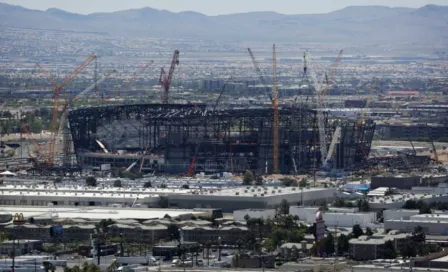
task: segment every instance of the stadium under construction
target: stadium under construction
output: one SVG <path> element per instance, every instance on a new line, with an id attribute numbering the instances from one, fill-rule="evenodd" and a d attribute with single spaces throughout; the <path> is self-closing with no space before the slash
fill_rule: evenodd
<path id="1" fill-rule="evenodd" d="M 128 168 L 132 164 L 141 171 L 148 172 L 155 171 L 176 174 L 188 173 L 189 171 L 210 173 L 225 172 L 235 173 L 250 170 L 258 174 L 273 173 L 273 122 L 274 110 L 270 108 L 256 108 L 213 110 L 204 105 L 144 104 L 83 108 L 70 111 L 69 116 L 70 130 L 78 166 L 84 169 L 98 169 L 103 165 L 110 164 L 112 168 Z M 279 137 L 278 150 L 279 172 L 286 174 L 311 171 L 322 167 L 318 123 L 318 112 L 305 106 L 293 107 L 281 107 L 279 111 Z M 326 150 L 334 148 L 329 164 L 331 168 L 343 170 L 364 164 L 368 157 L 376 124 L 369 120 L 361 122 L 334 117 L 324 113 L 326 142 L 329 143 Z"/>

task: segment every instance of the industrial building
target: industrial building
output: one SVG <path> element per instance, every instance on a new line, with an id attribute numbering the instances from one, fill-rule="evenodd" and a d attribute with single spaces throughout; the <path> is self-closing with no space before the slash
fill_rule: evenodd
<path id="1" fill-rule="evenodd" d="M 363 213 L 357 211 L 357 208 L 336 208 L 330 207 L 328 211 L 325 212 L 325 225 L 333 227 L 351 228 L 354 224 L 359 224 L 362 228 L 371 227 L 375 224 L 376 220 L 376 213 L 372 212 Z M 308 223 L 315 223 L 315 217 L 318 207 L 310 207 L 290 206 L 290 215 L 297 215 L 301 221 L 304 221 Z"/>
<path id="2" fill-rule="evenodd" d="M 368 197 L 369 205 L 372 210 L 378 211 L 388 209 L 401 209 L 407 200 L 414 200 L 416 201 L 421 200 L 427 203 L 444 202 L 448 202 L 448 194 L 446 193 L 441 194 L 429 193 L 415 193 L 407 192 L 402 194 L 396 195 L 382 196 Z"/>
<path id="3" fill-rule="evenodd" d="M 337 194 L 336 188 L 309 188 L 300 189 L 296 187 L 262 187 L 252 186 L 223 189 L 219 188 L 203 189 L 174 189 L 168 188 L 164 189 L 158 188 L 116 188 L 112 187 L 94 188 L 78 186 L 70 187 L 61 187 L 30 185 L 24 186 L 8 186 L 0 187 L 0 205 L 36 206 L 67 207 L 87 207 L 91 208 L 98 207 L 113 207 L 118 208 L 111 214 L 117 214 L 121 207 L 140 207 L 144 209 L 135 209 L 135 214 L 128 211 L 124 208 L 122 216 L 140 216 L 148 219 L 162 217 L 170 211 L 145 209 L 150 207 L 158 207 L 160 198 L 164 197 L 168 200 L 170 208 L 195 209 L 201 208 L 210 209 L 220 209 L 224 212 L 230 212 L 241 209 L 263 209 L 276 207 L 284 199 L 293 204 L 303 203 L 307 205 L 317 204 L 333 200 Z M 179 214 L 193 212 L 180 210 Z M 176 217 L 175 211 L 168 215 Z M 116 217 L 112 215 L 104 219 Z M 205 211 L 196 211 L 200 213 Z M 126 217 L 132 219 L 138 218 Z"/>
<path id="4" fill-rule="evenodd" d="M 252 218 L 274 219 L 276 214 L 276 210 L 274 209 L 244 209 L 242 210 L 237 210 L 233 212 L 233 217 L 235 221 L 245 221 L 245 219 L 246 215 Z"/>
<path id="5" fill-rule="evenodd" d="M 273 131 L 273 123 L 274 110 L 270 108 L 254 108 L 223 110 L 212 110 L 203 105 L 147 104 L 85 108 L 73 110 L 69 113 L 70 130 L 78 166 L 84 168 L 95 167 L 100 168 L 102 164 L 109 164 L 113 167 L 128 167 L 140 157 L 140 168 L 149 171 L 158 171 L 169 173 L 204 172 L 208 173 L 225 172 L 241 172 L 248 170 L 258 174 L 274 172 Z M 322 162 L 321 155 L 320 135 L 317 112 L 303 105 L 290 108 L 286 107 L 279 109 L 278 140 L 278 170 L 282 173 L 293 173 L 296 169 L 309 170 L 320 166 Z M 323 125 L 325 129 L 326 143 L 334 149 L 330 160 L 334 169 L 343 169 L 362 164 L 368 156 L 375 127 L 372 121 L 360 122 L 333 117 L 324 112 Z M 340 137 L 333 138 L 335 130 Z"/>

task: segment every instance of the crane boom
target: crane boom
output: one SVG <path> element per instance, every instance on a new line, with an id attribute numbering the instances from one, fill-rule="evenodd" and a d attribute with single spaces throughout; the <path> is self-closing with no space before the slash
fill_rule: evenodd
<path id="1" fill-rule="evenodd" d="M 321 156 L 321 162 L 324 167 L 327 155 L 327 143 L 326 138 L 325 119 L 323 111 L 323 100 L 321 95 L 323 90 L 321 84 L 318 80 L 314 69 L 310 68 L 311 59 L 310 55 L 308 51 L 306 51 L 304 56 L 304 60 L 307 64 L 307 72 L 311 79 L 313 86 L 315 90 L 315 98 L 317 114 L 317 120 L 319 136 L 319 141 Z"/>
<path id="2" fill-rule="evenodd" d="M 249 48 L 247 48 L 248 51 L 250 55 L 253 65 L 258 76 L 260 80 L 263 85 L 267 85 L 267 83 L 265 79 L 265 77 L 263 73 L 260 68 L 259 62 L 256 59 L 251 49 Z M 271 101 L 272 103 L 273 101 L 272 95 L 268 93 L 269 94 L 267 94 Z"/>
<path id="3" fill-rule="evenodd" d="M 52 120 L 50 128 L 51 134 L 50 140 L 49 155 L 48 162 L 47 160 L 48 165 L 52 166 L 54 162 L 55 144 L 55 140 L 57 125 L 57 119 L 59 99 L 60 91 L 67 85 L 83 70 L 92 62 L 98 57 L 94 54 L 92 54 L 80 65 L 70 74 L 65 78 L 64 82 L 56 87 L 54 91 L 54 100 L 52 114 Z"/>
<path id="4" fill-rule="evenodd" d="M 274 173 L 277 173 L 279 169 L 279 152 L 278 148 L 279 142 L 279 112 L 278 97 L 277 74 L 277 69 L 276 52 L 275 43 L 273 46 L 273 103 L 274 116 L 273 125 L 273 133 L 274 137 L 273 142 L 273 163 Z"/>
<path id="5" fill-rule="evenodd" d="M 117 72 L 116 70 L 111 70 L 100 79 L 96 82 L 94 83 L 86 89 L 71 99 L 71 101 L 66 101 L 62 114 L 58 131 L 57 135 L 62 135 L 63 129 L 65 127 L 68 115 L 68 110 L 70 106 L 71 102 L 75 101 L 79 99 L 84 96 L 91 91 L 99 84 L 100 84 L 106 80 L 109 76 Z"/>
<path id="6" fill-rule="evenodd" d="M 171 82 L 172 79 L 174 74 L 175 68 L 179 63 L 179 57 L 180 53 L 179 50 L 175 50 L 174 53 L 171 64 L 170 69 L 167 76 L 166 75 L 164 71 L 165 70 L 162 70 L 161 75 L 161 80 L 163 75 L 163 80 L 161 83 L 163 87 L 162 102 L 164 104 L 168 104 L 169 96 L 169 90 Z"/>

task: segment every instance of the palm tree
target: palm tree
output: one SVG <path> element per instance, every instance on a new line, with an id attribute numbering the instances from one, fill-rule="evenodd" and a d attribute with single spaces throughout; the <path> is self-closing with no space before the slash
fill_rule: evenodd
<path id="1" fill-rule="evenodd" d="M 106 272 L 112 272 L 117 271 L 117 270 L 120 266 L 120 265 L 117 261 L 113 261 L 115 262 L 112 262 L 106 270 Z"/>

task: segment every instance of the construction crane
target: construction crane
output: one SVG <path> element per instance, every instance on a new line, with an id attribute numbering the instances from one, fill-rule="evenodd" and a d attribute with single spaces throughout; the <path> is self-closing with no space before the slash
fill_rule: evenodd
<path id="1" fill-rule="evenodd" d="M 55 144 L 55 138 L 58 127 L 57 128 L 58 123 L 57 122 L 58 116 L 59 102 L 59 98 L 61 90 L 66 86 L 80 73 L 92 62 L 98 57 L 94 54 L 92 54 L 80 65 L 70 74 L 65 78 L 62 84 L 58 84 L 54 81 L 53 77 L 44 70 L 42 66 L 38 65 L 42 73 L 45 73 L 54 87 L 53 107 L 52 112 L 52 120 L 50 124 L 50 129 L 51 133 L 49 151 L 48 157 L 46 163 L 49 166 L 53 166 L 54 162 Z"/>
<path id="2" fill-rule="evenodd" d="M 273 109 L 274 113 L 273 128 L 273 167 L 274 173 L 278 173 L 279 169 L 279 149 L 278 151 L 279 145 L 279 108 L 278 97 L 277 74 L 277 69 L 276 50 L 275 43 L 273 46 L 273 89 L 272 87 L 273 95 Z"/>
<path id="3" fill-rule="evenodd" d="M 326 163 L 327 151 L 327 143 L 326 138 L 325 119 L 323 112 L 324 108 L 322 96 L 322 84 L 318 81 L 317 76 L 314 69 L 310 69 L 311 57 L 308 51 L 306 51 L 304 56 L 304 60 L 307 64 L 307 73 L 311 79 L 311 83 L 315 90 L 315 101 L 317 113 L 317 118 L 319 137 L 320 148 L 321 156 L 321 161 L 323 167 Z"/>
<path id="4" fill-rule="evenodd" d="M 311 79 L 311 83 L 315 90 L 315 101 L 317 114 L 317 118 L 319 137 L 320 148 L 321 158 L 321 162 L 323 167 L 327 167 L 327 162 L 329 161 L 327 145 L 326 132 L 324 110 L 324 106 L 323 97 L 332 85 L 334 74 L 340 62 L 343 52 L 341 49 L 335 61 L 332 65 L 330 72 L 330 77 L 327 73 L 324 79 L 325 83 L 325 87 L 318 79 L 314 68 L 309 69 L 312 63 L 311 58 L 309 51 L 306 51 L 304 55 L 304 72 L 308 74 Z M 334 150 L 331 150 L 331 155 L 333 155 Z M 333 137 L 333 141 L 338 138 Z"/>
<path id="5" fill-rule="evenodd" d="M 86 89 L 74 97 L 68 100 L 66 100 L 62 113 L 60 121 L 59 128 L 57 134 L 59 136 L 61 136 L 63 131 L 64 127 L 66 127 L 67 120 L 69 109 L 72 103 L 77 100 L 83 97 L 88 93 L 93 90 L 100 84 L 113 74 L 117 72 L 116 70 L 112 70 L 107 73 L 100 79 L 94 83 Z"/>
<path id="6" fill-rule="evenodd" d="M 253 64 L 256 72 L 262 84 L 265 86 L 267 85 L 267 83 L 265 79 L 265 77 L 263 73 L 260 68 L 259 62 L 256 59 L 253 53 L 250 48 L 247 48 L 247 49 L 249 53 Z M 267 95 L 269 98 L 272 103 L 273 101 L 273 99 L 271 94 L 269 93 L 267 93 Z"/>
<path id="7" fill-rule="evenodd" d="M 159 82 L 162 86 L 163 90 L 162 97 L 162 104 L 168 104 L 169 100 L 169 91 L 171 82 L 175 69 L 176 65 L 180 64 L 179 63 L 179 57 L 180 53 L 179 50 L 175 50 L 174 53 L 171 64 L 170 69 L 168 73 L 168 75 L 166 75 L 165 71 L 162 67 Z"/>

